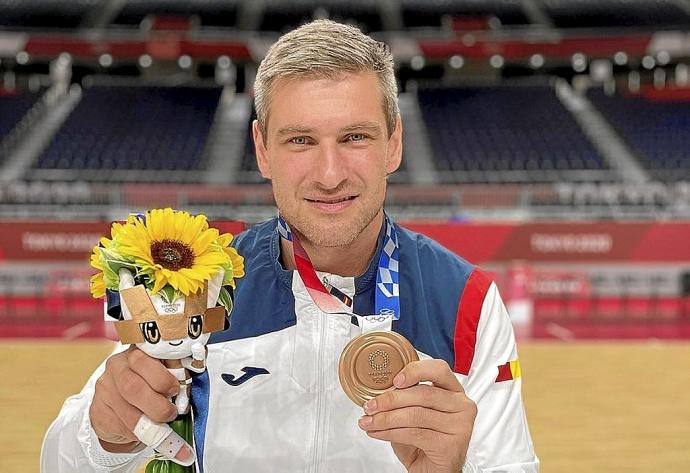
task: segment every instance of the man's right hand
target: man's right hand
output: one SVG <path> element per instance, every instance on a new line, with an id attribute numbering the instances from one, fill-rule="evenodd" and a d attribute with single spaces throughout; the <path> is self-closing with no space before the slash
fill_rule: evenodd
<path id="1" fill-rule="evenodd" d="M 143 448 L 141 440 L 134 433 L 135 427 L 145 425 L 139 421 L 144 416 L 156 423 L 162 424 L 169 429 L 165 424 L 175 419 L 178 413 L 176 407 L 170 400 L 171 396 L 177 395 L 179 388 L 179 382 L 160 361 L 147 355 L 133 345 L 127 350 L 112 356 L 107 360 L 104 373 L 96 382 L 94 395 L 89 412 L 91 424 L 104 449 L 113 453 L 134 452 Z M 185 443 L 174 458 L 186 462 L 193 454 L 189 445 Z M 173 431 L 169 433 L 179 438 Z M 155 448 L 159 445 L 149 445 Z"/>

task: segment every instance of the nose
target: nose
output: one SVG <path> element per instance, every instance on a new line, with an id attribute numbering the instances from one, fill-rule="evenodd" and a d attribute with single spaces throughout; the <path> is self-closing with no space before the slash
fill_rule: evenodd
<path id="1" fill-rule="evenodd" d="M 338 149 L 337 143 L 324 140 L 319 145 L 319 150 L 314 179 L 319 185 L 326 189 L 334 189 L 347 179 L 347 164 L 344 156 Z"/>

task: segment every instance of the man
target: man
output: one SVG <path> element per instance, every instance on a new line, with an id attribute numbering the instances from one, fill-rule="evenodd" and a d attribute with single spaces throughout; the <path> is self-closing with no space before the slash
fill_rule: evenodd
<path id="1" fill-rule="evenodd" d="M 399 167 L 402 154 L 402 125 L 398 110 L 391 52 L 355 28 L 328 21 L 315 21 L 283 36 L 269 51 L 258 71 L 255 87 L 257 119 L 252 129 L 260 172 L 270 181 L 284 225 L 274 220 L 257 226 L 240 235 L 235 244 L 245 259 L 246 276 L 238 282 L 231 329 L 210 340 L 207 371 L 194 379 L 193 396 L 197 461 L 204 472 L 255 472 L 288 471 L 379 472 L 538 471 L 538 461 L 534 453 L 522 405 L 516 347 L 510 322 L 495 285 L 480 271 L 428 239 L 393 224 L 383 212 L 387 176 Z M 142 413 L 156 421 L 170 421 L 176 412 L 167 397 L 175 393 L 176 382 L 159 363 L 134 348 L 113 356 L 95 373 L 81 394 L 68 400 L 46 436 L 42 457 L 43 471 L 134 471 L 138 463 L 152 452 L 139 444 L 132 431 Z M 399 287 L 385 295 L 399 302 L 399 317 L 388 327 L 410 339 L 421 359 L 407 365 L 395 379 L 395 389 L 358 406 L 348 399 L 338 383 L 338 359 L 346 343 L 364 330 L 363 315 L 380 313 L 378 275 L 389 270 L 399 275 Z M 354 301 L 349 311 L 331 313 L 314 299 L 315 282 L 345 300 Z M 304 260 L 296 272 L 297 241 L 318 274 L 318 279 L 305 277 Z M 383 253 L 396 255 L 395 262 L 382 269 Z M 192 453 L 183 448 L 177 459 Z"/>

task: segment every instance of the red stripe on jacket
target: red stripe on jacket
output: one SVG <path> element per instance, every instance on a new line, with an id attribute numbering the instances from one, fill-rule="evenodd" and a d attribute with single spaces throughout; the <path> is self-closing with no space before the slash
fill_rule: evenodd
<path id="1" fill-rule="evenodd" d="M 486 274 L 476 267 L 470 275 L 460 298 L 456 320 L 454 339 L 455 362 L 454 371 L 464 375 L 468 375 L 473 361 L 475 351 L 477 332 L 481 311 L 485 297 L 492 282 Z"/>

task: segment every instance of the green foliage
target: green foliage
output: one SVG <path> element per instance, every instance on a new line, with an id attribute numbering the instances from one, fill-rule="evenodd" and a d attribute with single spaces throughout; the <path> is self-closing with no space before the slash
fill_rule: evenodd
<path id="1" fill-rule="evenodd" d="M 180 296 L 181 298 L 181 293 L 175 290 L 172 286 L 168 284 L 161 289 L 160 293 L 163 299 L 169 304 L 174 303 Z"/>
<path id="2" fill-rule="evenodd" d="M 188 467 L 182 466 L 169 460 L 163 460 L 157 457 L 146 465 L 145 473 L 195 473 L 195 468 L 193 465 Z M 176 432 L 191 445 L 193 445 L 193 424 L 190 413 L 184 415 L 180 415 L 177 419 L 169 423 L 173 430 Z"/>
<path id="3" fill-rule="evenodd" d="M 224 307 L 226 308 L 227 314 L 231 314 L 233 307 L 233 301 L 231 296 L 225 287 L 222 287 L 219 294 L 219 300 Z"/>

